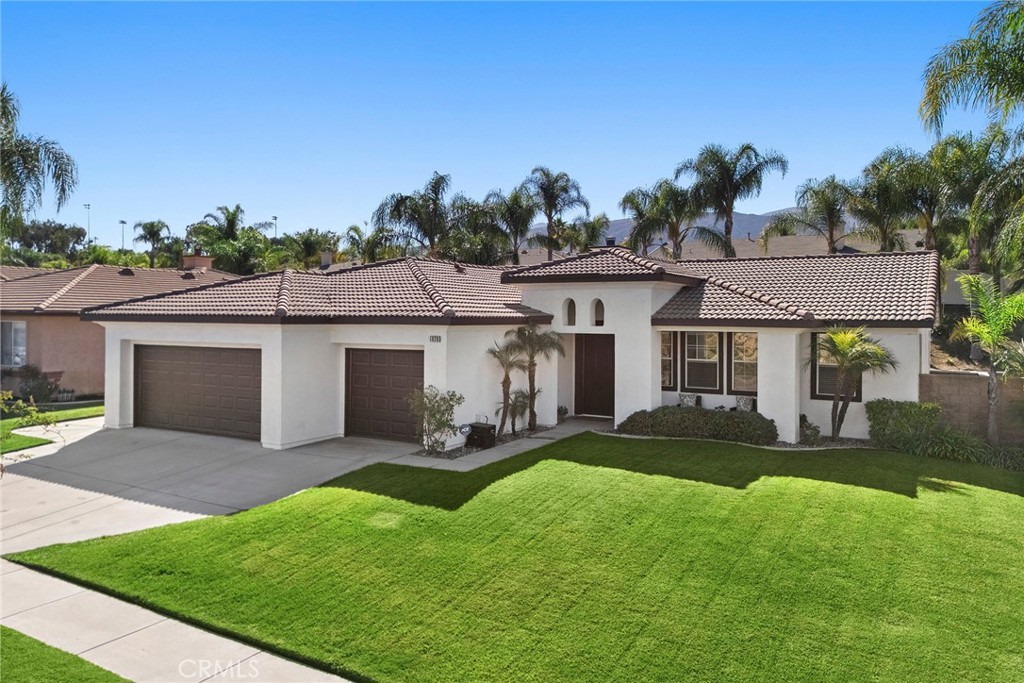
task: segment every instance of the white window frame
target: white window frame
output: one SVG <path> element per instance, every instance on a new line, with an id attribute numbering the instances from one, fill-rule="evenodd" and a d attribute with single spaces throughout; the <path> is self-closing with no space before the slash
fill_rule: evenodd
<path id="1" fill-rule="evenodd" d="M 756 395 L 757 391 L 757 367 L 759 360 L 759 342 L 757 332 L 739 332 L 737 333 L 730 333 L 729 350 L 730 360 L 729 393 L 735 395 Z M 755 357 L 753 361 L 745 360 L 737 360 L 735 350 L 736 347 L 735 340 L 736 335 L 745 335 L 754 337 L 755 351 Z M 735 388 L 736 378 L 736 368 L 737 364 L 751 365 L 755 368 L 754 381 L 755 385 L 753 390 L 745 389 L 740 390 Z"/>
<path id="2" fill-rule="evenodd" d="M 692 393 L 722 393 L 722 333 L 715 332 L 689 331 L 684 333 L 683 358 L 685 369 L 684 375 L 683 390 Z M 716 359 L 701 359 L 695 358 L 691 359 L 689 351 L 690 347 L 689 340 L 691 336 L 705 336 L 713 335 L 716 341 Z M 704 364 L 714 363 L 716 368 L 715 377 L 715 387 L 694 386 L 691 382 L 690 366 L 697 363 Z"/>
<path id="3" fill-rule="evenodd" d="M 0 348 L 9 349 L 12 363 L 3 363 L 0 357 L 0 362 L 4 368 L 17 368 L 22 367 L 28 364 L 27 353 L 27 325 L 25 321 L 2 321 L 0 324 Z M 22 348 L 21 362 L 15 362 L 15 346 L 14 342 L 16 329 L 22 330 L 22 336 L 24 340 L 24 344 Z"/>

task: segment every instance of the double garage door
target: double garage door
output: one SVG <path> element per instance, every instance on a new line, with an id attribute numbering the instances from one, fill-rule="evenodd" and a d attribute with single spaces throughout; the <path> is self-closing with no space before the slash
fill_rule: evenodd
<path id="1" fill-rule="evenodd" d="M 261 428 L 261 353 L 259 349 L 139 345 L 135 349 L 135 425 L 259 440 Z M 408 441 L 417 441 L 416 426 L 409 412 L 408 397 L 412 390 L 423 385 L 423 351 L 367 349 L 347 349 L 346 355 L 345 435 Z"/>
<path id="2" fill-rule="evenodd" d="M 137 345 L 135 349 L 135 425 L 219 435 L 259 440 L 261 427 L 261 353 L 259 349 Z"/>

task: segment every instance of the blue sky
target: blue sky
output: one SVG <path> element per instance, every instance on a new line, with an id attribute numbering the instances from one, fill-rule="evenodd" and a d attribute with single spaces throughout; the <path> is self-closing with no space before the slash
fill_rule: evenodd
<path id="1" fill-rule="evenodd" d="M 732 145 L 745 141 L 784 152 L 791 162 L 788 176 L 769 178 L 760 197 L 741 204 L 741 211 L 762 212 L 792 205 L 795 187 L 809 177 L 854 176 L 879 150 L 896 143 L 924 149 L 930 142 L 916 115 L 924 63 L 942 44 L 965 34 L 981 3 L 470 4 L 212 3 L 4 3 L 0 20 L 3 77 L 22 102 L 22 131 L 57 139 L 80 165 L 80 185 L 72 203 L 57 215 L 49 201 L 36 215 L 85 225 L 88 201 L 94 237 L 119 246 L 119 221 L 165 219 L 176 233 L 219 205 L 240 203 L 253 223 L 277 214 L 281 232 L 312 227 L 339 230 L 366 220 L 385 194 L 418 189 L 434 170 L 452 174 L 454 187 L 479 198 L 492 188 L 511 189 L 538 163 L 568 172 L 579 180 L 595 211 L 619 217 L 617 202 L 625 191 L 670 175 L 676 165 L 709 141 Z M 949 117 L 949 128 L 981 128 L 984 117 L 967 113 Z"/>

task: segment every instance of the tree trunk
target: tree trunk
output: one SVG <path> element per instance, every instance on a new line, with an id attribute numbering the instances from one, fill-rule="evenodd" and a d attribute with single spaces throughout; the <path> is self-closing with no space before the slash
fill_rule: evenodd
<path id="1" fill-rule="evenodd" d="M 547 261 L 549 262 L 553 260 L 553 254 L 554 240 L 555 238 L 554 233 L 553 216 L 546 216 L 547 220 L 547 234 L 548 238 L 547 253 Z"/>
<path id="2" fill-rule="evenodd" d="M 682 255 L 681 253 L 682 245 L 681 233 L 679 224 L 671 225 L 670 223 L 668 230 L 668 237 L 672 247 L 672 259 L 676 261 L 680 260 Z"/>
<path id="3" fill-rule="evenodd" d="M 968 240 L 968 256 L 969 274 L 973 275 L 977 275 L 981 273 L 981 240 L 979 235 L 969 235 Z"/>
<path id="4" fill-rule="evenodd" d="M 839 382 L 837 379 L 837 385 L 834 392 L 831 409 L 831 418 L 830 422 L 831 426 L 831 439 L 836 440 L 839 434 L 839 417 L 840 389 Z"/>
<path id="5" fill-rule="evenodd" d="M 501 383 L 502 391 L 502 407 L 501 411 L 500 422 L 497 433 L 497 437 L 501 437 L 505 428 L 510 405 L 510 393 L 511 379 L 507 370 Z"/>
<path id="6" fill-rule="evenodd" d="M 991 363 L 991 358 L 988 370 L 988 389 L 987 393 L 989 414 L 988 415 L 987 434 L 989 443 L 995 445 L 999 443 L 998 424 L 998 416 L 997 412 L 998 404 L 998 379 L 995 368 Z"/>
<path id="7" fill-rule="evenodd" d="M 829 224 L 826 238 L 827 240 L 827 244 L 828 254 L 837 254 L 836 241 L 835 230 L 835 226 Z"/>
<path id="8" fill-rule="evenodd" d="M 838 439 L 840 435 L 842 426 L 850 404 L 852 400 L 852 393 L 846 394 L 844 393 L 842 404 L 839 411 L 837 422 L 837 427 L 833 439 Z"/>
<path id="9" fill-rule="evenodd" d="M 730 248 L 732 248 L 732 234 L 734 225 L 732 212 L 731 210 L 726 213 L 724 224 L 724 234 L 726 241 Z M 729 257 L 728 253 L 726 257 Z"/>
<path id="10" fill-rule="evenodd" d="M 528 430 L 532 431 L 536 430 L 537 424 L 537 416 L 535 406 L 536 401 L 535 380 L 536 369 L 537 365 L 534 359 L 530 359 L 528 367 L 529 412 L 528 426 Z"/>

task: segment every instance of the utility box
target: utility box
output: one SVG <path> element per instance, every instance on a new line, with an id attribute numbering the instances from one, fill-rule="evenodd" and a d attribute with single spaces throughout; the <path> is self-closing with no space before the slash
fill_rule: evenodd
<path id="1" fill-rule="evenodd" d="M 471 447 L 485 449 L 493 447 L 496 440 L 496 426 L 492 424 L 480 422 L 475 422 L 469 424 L 470 430 L 466 439 L 466 446 Z"/>

